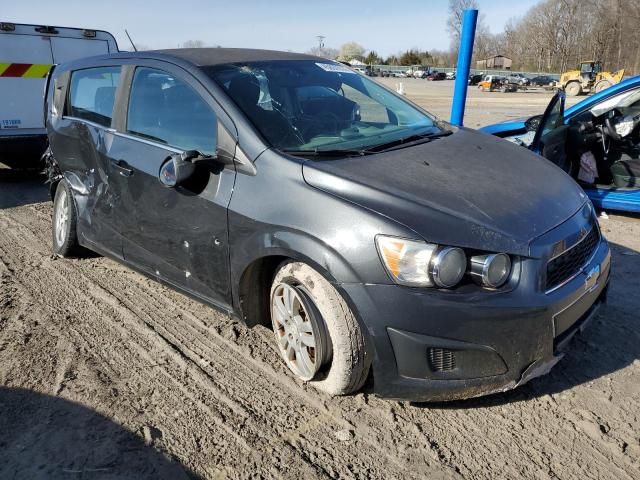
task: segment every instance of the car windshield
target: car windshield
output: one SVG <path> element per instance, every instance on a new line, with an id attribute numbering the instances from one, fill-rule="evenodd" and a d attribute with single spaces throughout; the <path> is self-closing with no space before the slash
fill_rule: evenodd
<path id="1" fill-rule="evenodd" d="M 442 127 L 438 126 L 435 119 L 366 77 L 339 63 L 319 60 L 279 60 L 210 66 L 202 69 L 222 87 L 269 143 L 282 151 L 311 152 L 359 150 L 371 148 L 418 135 L 438 134 L 443 132 Z"/>

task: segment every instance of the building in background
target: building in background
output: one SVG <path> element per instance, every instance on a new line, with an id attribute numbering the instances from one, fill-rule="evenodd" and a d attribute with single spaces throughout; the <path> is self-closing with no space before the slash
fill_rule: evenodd
<path id="1" fill-rule="evenodd" d="M 502 55 L 495 55 L 488 58 L 484 60 L 480 60 L 476 62 L 476 68 L 480 70 L 494 69 L 505 70 L 511 70 L 512 61 L 511 59 Z"/>

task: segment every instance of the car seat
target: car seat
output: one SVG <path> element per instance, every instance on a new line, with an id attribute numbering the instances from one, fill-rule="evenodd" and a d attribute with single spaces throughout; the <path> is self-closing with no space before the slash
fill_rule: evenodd
<path id="1" fill-rule="evenodd" d="M 613 179 L 614 185 L 618 187 L 640 187 L 640 159 L 634 159 L 630 158 L 618 161 L 611 165 L 610 169 Z"/>

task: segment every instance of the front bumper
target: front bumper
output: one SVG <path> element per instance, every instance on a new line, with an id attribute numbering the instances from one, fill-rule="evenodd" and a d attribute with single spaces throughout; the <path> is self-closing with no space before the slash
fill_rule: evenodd
<path id="1" fill-rule="evenodd" d="M 512 389 L 538 376 L 546 374 L 562 357 L 562 350 L 574 334 L 583 329 L 606 299 L 610 272 L 611 255 L 607 241 L 603 237 L 590 261 L 576 277 L 551 293 L 545 293 L 534 280 L 541 261 L 524 262 L 516 285 L 510 291 L 496 292 L 487 291 L 463 294 L 423 289 L 412 289 L 393 285 L 341 284 L 365 324 L 373 344 L 374 356 L 373 364 L 374 392 L 382 397 L 416 401 L 440 401 L 474 397 Z M 587 276 L 595 270 L 600 270 L 596 279 Z"/>

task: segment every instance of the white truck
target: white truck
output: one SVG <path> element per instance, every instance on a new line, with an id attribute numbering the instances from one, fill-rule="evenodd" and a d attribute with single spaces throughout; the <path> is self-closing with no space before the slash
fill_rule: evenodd
<path id="1" fill-rule="evenodd" d="M 96 30 L 0 22 L 0 162 L 12 168 L 23 168 L 36 167 L 42 154 L 46 148 L 47 140 L 44 122 L 43 99 L 46 78 L 53 65 L 84 57 L 119 52 L 115 38 L 110 33 Z"/>

